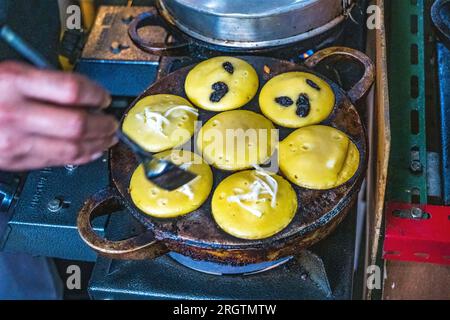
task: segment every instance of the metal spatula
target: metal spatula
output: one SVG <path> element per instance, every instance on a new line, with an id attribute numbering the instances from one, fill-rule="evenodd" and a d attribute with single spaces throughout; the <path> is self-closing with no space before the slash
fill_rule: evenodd
<path id="1" fill-rule="evenodd" d="M 127 136 L 119 129 L 117 133 L 118 138 L 128 146 L 134 152 L 138 159 L 142 162 L 147 179 L 151 181 L 161 188 L 171 191 L 180 187 L 194 179 L 196 175 L 188 171 L 182 169 L 169 161 L 154 158 L 152 154 L 146 151 Z M 22 39 L 10 28 L 6 25 L 2 25 L 0 20 L 0 37 L 20 54 L 37 67 L 43 69 L 55 69 L 40 53 L 30 46 Z"/>
<path id="2" fill-rule="evenodd" d="M 149 180 L 161 188 L 171 191 L 176 189 L 186 184 L 198 176 L 193 173 L 181 168 L 170 161 L 155 158 L 151 153 L 145 150 L 126 135 L 119 129 L 117 133 L 118 138 L 132 150 L 138 159 L 143 165 L 146 177 Z"/>

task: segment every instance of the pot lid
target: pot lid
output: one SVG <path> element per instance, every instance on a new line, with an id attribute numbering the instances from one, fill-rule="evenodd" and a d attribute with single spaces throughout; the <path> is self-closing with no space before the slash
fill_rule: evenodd
<path id="1" fill-rule="evenodd" d="M 219 45 L 245 47 L 261 47 L 282 45 L 306 39 L 331 29 L 342 21 L 354 0 L 261 0 L 230 1 L 218 0 L 157 0 L 158 6 L 163 17 L 169 22 L 187 34 L 199 40 Z"/>

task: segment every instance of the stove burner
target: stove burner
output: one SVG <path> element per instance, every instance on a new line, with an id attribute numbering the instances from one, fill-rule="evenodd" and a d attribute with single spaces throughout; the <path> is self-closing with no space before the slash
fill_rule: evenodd
<path id="1" fill-rule="evenodd" d="M 208 274 L 215 275 L 251 275 L 267 271 L 275 268 L 284 264 L 292 259 L 292 256 L 284 258 L 278 260 L 252 264 L 240 265 L 234 265 L 217 263 L 205 261 L 195 260 L 183 255 L 171 251 L 168 255 L 173 259 L 182 265 L 191 269 Z"/>

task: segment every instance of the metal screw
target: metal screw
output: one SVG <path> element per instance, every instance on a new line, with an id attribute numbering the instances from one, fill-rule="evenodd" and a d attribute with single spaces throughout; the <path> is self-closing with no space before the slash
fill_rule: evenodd
<path id="1" fill-rule="evenodd" d="M 133 15 L 128 13 L 129 14 L 125 14 L 122 18 L 122 21 L 126 24 L 127 24 L 131 23 L 134 18 Z"/>
<path id="2" fill-rule="evenodd" d="M 303 273 L 301 274 L 301 278 L 303 281 L 307 280 L 308 276 L 308 274 L 307 273 Z"/>
<path id="3" fill-rule="evenodd" d="M 116 54 L 120 53 L 121 49 L 120 48 L 120 43 L 116 41 L 113 41 L 110 48 L 112 53 Z"/>
<path id="4" fill-rule="evenodd" d="M 67 164 L 69 165 L 65 165 L 65 169 L 71 172 L 75 170 L 78 166 L 77 165 L 73 165 Z"/>
<path id="5" fill-rule="evenodd" d="M 130 47 L 126 44 L 122 44 L 117 41 L 113 41 L 111 44 L 110 48 L 111 52 L 115 54 L 119 54 L 122 50 L 125 50 L 129 48 Z"/>
<path id="6" fill-rule="evenodd" d="M 418 173 L 422 172 L 422 166 L 421 162 L 417 160 L 413 160 L 411 163 L 410 168 L 413 173 Z"/>
<path id="7" fill-rule="evenodd" d="M 423 211 L 419 208 L 416 207 L 411 209 L 411 216 L 415 219 L 420 219 L 422 218 L 423 212 Z"/>
<path id="8" fill-rule="evenodd" d="M 62 207 L 63 202 L 59 199 L 56 198 L 50 201 L 49 201 L 47 206 L 48 210 L 52 212 L 56 212 L 60 210 Z"/>

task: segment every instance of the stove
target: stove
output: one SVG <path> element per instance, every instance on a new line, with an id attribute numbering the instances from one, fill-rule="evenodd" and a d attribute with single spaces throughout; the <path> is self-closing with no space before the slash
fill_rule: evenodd
<path id="1" fill-rule="evenodd" d="M 243 275 L 214 275 L 194 270 L 179 263 L 167 255 L 154 260 L 140 261 L 131 261 L 115 260 L 99 257 L 95 265 L 89 285 L 89 293 L 92 299 L 247 299 L 351 299 L 353 287 L 353 270 L 356 230 L 356 211 L 352 210 L 345 219 L 330 236 L 307 250 L 299 253 L 288 261 L 274 268 L 259 273 Z M 112 239 L 122 239 L 128 235 L 139 233 L 139 225 L 125 212 L 112 215 L 106 235 Z"/>
<path id="2" fill-rule="evenodd" d="M 101 159 L 85 166 L 45 169 L 28 174 L 19 193 L 8 206 L 12 216 L 0 246 L 2 250 L 10 252 L 27 252 L 32 254 L 64 259 L 95 262 L 88 289 L 92 299 L 310 299 L 352 299 L 355 256 L 355 242 L 358 234 L 356 208 L 352 209 L 345 219 L 332 234 L 309 249 L 283 260 L 268 264 L 232 267 L 226 265 L 214 266 L 174 254 L 170 254 L 154 260 L 140 261 L 119 261 L 97 256 L 79 237 L 76 227 L 77 212 L 87 197 L 110 184 L 107 154 Z M 131 43 L 126 32 L 129 18 L 151 8 L 145 7 L 105 7 L 100 8 L 96 23 L 75 69 L 92 78 L 109 89 L 115 98 L 111 112 L 120 117 L 126 107 L 134 97 L 155 80 L 179 68 L 197 62 L 193 57 L 162 58 L 144 54 Z M 138 233 L 141 227 L 126 211 L 94 220 L 95 231 L 117 241 Z M 342 35 L 334 44 L 352 47 L 361 51 L 365 51 L 365 14 L 368 0 L 358 2 L 352 13 L 352 19 L 347 19 Z M 337 64 L 331 68 L 319 70 L 347 90 L 353 79 L 358 77 L 358 67 Z M 145 31 L 159 42 L 170 41 L 170 36 L 159 27 Z M 313 47 L 309 52 L 299 52 L 294 56 L 286 56 L 285 59 L 298 62 L 315 51 Z"/>

